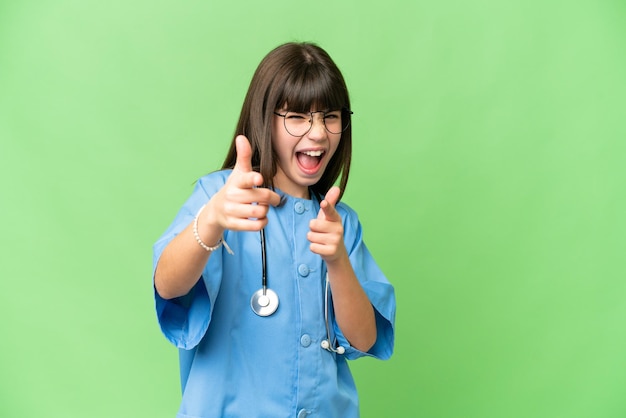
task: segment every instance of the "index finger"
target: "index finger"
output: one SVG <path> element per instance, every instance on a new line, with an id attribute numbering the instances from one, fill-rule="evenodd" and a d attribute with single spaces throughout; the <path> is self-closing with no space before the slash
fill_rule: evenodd
<path id="1" fill-rule="evenodd" d="M 340 187 L 333 186 L 327 193 L 324 199 L 320 204 L 320 211 L 318 214 L 318 219 L 325 219 L 329 221 L 341 221 L 341 217 L 336 210 L 335 207 L 339 199 L 341 192 Z"/>
<path id="2" fill-rule="evenodd" d="M 266 188 L 256 188 L 257 193 L 263 193 L 263 199 L 259 201 L 259 203 L 268 204 L 275 207 L 280 205 L 281 201 L 281 196 L 273 190 Z"/>

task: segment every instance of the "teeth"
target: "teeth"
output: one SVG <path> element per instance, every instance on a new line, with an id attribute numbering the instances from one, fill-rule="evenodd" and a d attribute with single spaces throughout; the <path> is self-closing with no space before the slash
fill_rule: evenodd
<path id="1" fill-rule="evenodd" d="M 316 151 L 306 151 L 302 153 L 312 157 L 318 157 L 322 155 L 323 153 L 323 151 L 320 150 Z"/>

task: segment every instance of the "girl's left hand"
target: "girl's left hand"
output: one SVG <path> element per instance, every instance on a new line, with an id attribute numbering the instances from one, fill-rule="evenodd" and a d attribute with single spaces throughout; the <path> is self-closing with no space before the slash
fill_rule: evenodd
<path id="1" fill-rule="evenodd" d="M 324 199 L 320 204 L 320 209 L 317 219 L 311 220 L 310 225 L 310 230 L 307 235 L 308 240 L 311 242 L 310 249 L 313 253 L 319 254 L 327 263 L 332 262 L 347 254 L 343 239 L 343 228 L 342 219 L 335 207 L 340 195 L 340 189 L 335 186 L 329 190 Z"/>

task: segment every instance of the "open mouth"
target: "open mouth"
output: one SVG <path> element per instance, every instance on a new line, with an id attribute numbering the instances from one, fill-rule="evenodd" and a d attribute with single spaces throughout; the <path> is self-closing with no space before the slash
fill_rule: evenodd
<path id="1" fill-rule="evenodd" d="M 320 166 L 325 152 L 322 150 L 310 150 L 296 153 L 297 160 L 300 166 L 305 172 L 309 173 L 313 173 L 317 171 Z"/>

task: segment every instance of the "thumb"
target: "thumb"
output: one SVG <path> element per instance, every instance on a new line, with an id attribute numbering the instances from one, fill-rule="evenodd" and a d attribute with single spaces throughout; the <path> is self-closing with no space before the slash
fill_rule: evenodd
<path id="1" fill-rule="evenodd" d="M 251 146 L 247 138 L 242 135 L 238 135 L 235 140 L 236 152 L 236 161 L 234 169 L 244 172 L 252 172 L 252 161 L 251 163 L 252 153 Z"/>
<path id="2" fill-rule="evenodd" d="M 341 189 L 337 186 L 333 186 L 327 193 L 324 199 L 320 204 L 321 211 L 318 214 L 318 219 L 325 219 L 331 221 L 337 221 L 342 219 L 335 209 L 335 207 L 339 199 L 341 193 Z"/>

